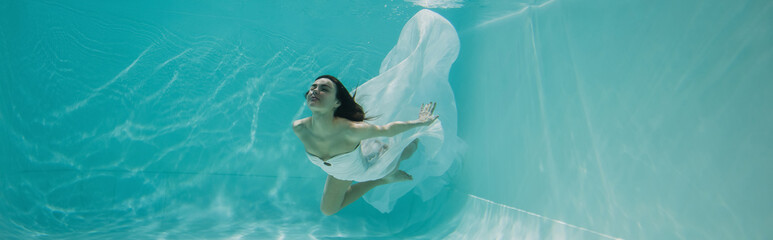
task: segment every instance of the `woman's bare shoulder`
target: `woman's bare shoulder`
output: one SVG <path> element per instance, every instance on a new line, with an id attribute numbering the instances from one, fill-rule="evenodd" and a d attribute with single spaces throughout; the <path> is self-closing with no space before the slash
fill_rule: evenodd
<path id="1" fill-rule="evenodd" d="M 348 119 L 342 118 L 343 123 L 347 128 L 349 130 L 357 129 L 361 128 L 372 125 L 368 123 L 363 121 L 353 121 Z"/>
<path id="2" fill-rule="evenodd" d="M 352 141 L 358 142 L 365 139 L 372 137 L 370 133 L 379 128 L 379 126 L 363 121 L 348 121 L 347 124 L 347 130 L 345 133 L 346 137 Z"/>
<path id="3" fill-rule="evenodd" d="M 293 121 L 293 122 L 292 126 L 295 133 L 298 134 L 302 132 L 306 129 L 307 124 L 310 119 L 310 117 L 305 117 L 307 118 L 300 119 Z"/>

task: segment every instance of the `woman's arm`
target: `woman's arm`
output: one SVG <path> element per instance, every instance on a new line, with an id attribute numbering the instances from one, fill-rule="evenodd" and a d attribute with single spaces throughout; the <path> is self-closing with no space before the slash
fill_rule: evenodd
<path id="1" fill-rule="evenodd" d="M 415 127 L 430 125 L 438 116 L 432 116 L 436 104 L 431 103 L 429 104 L 423 104 L 419 115 L 419 119 L 408 121 L 396 121 L 380 126 L 362 122 L 352 122 L 351 127 L 351 135 L 354 140 L 358 141 L 369 138 L 378 137 L 391 137 Z"/>
<path id="2" fill-rule="evenodd" d="M 413 120 L 409 121 L 397 121 L 389 123 L 385 125 L 373 125 L 368 123 L 362 122 L 353 122 L 351 126 L 351 132 L 354 139 L 359 140 L 376 137 L 391 137 L 403 132 L 411 129 L 415 127 L 424 126 L 429 125 L 429 122 L 422 122 L 418 120 Z"/>

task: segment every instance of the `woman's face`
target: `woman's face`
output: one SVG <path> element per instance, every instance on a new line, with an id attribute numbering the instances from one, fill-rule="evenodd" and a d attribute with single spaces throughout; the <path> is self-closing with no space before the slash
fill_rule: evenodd
<path id="1" fill-rule="evenodd" d="M 340 106 L 340 102 L 336 98 L 336 90 L 335 85 L 330 79 L 326 78 L 320 78 L 315 81 L 311 86 L 306 96 L 307 105 L 313 110 L 333 110 L 339 106 Z"/>

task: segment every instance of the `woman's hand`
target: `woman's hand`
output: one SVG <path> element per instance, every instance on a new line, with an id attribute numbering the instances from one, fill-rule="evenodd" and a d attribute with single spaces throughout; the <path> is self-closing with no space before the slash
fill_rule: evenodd
<path id="1" fill-rule="evenodd" d="M 418 121 L 424 125 L 425 126 L 427 126 L 434 122 L 434 120 L 438 118 L 440 116 L 435 115 L 433 116 L 434 111 L 436 104 L 437 103 L 430 102 L 430 103 L 421 105 L 421 108 Z"/>

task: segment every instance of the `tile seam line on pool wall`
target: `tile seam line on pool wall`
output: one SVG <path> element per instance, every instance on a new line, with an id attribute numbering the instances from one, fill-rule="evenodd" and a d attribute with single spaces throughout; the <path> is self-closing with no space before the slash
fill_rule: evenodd
<path id="1" fill-rule="evenodd" d="M 592 233 L 601 236 L 611 239 L 619 240 L 623 240 L 622 238 L 618 238 L 582 227 L 574 225 L 555 219 L 554 219 L 524 210 L 507 205 L 499 203 L 483 198 L 471 194 L 467 194 L 467 196 L 474 199 L 483 201 L 487 203 L 496 205 L 501 207 L 520 212 L 554 222 L 563 225 L 580 230 Z"/>

